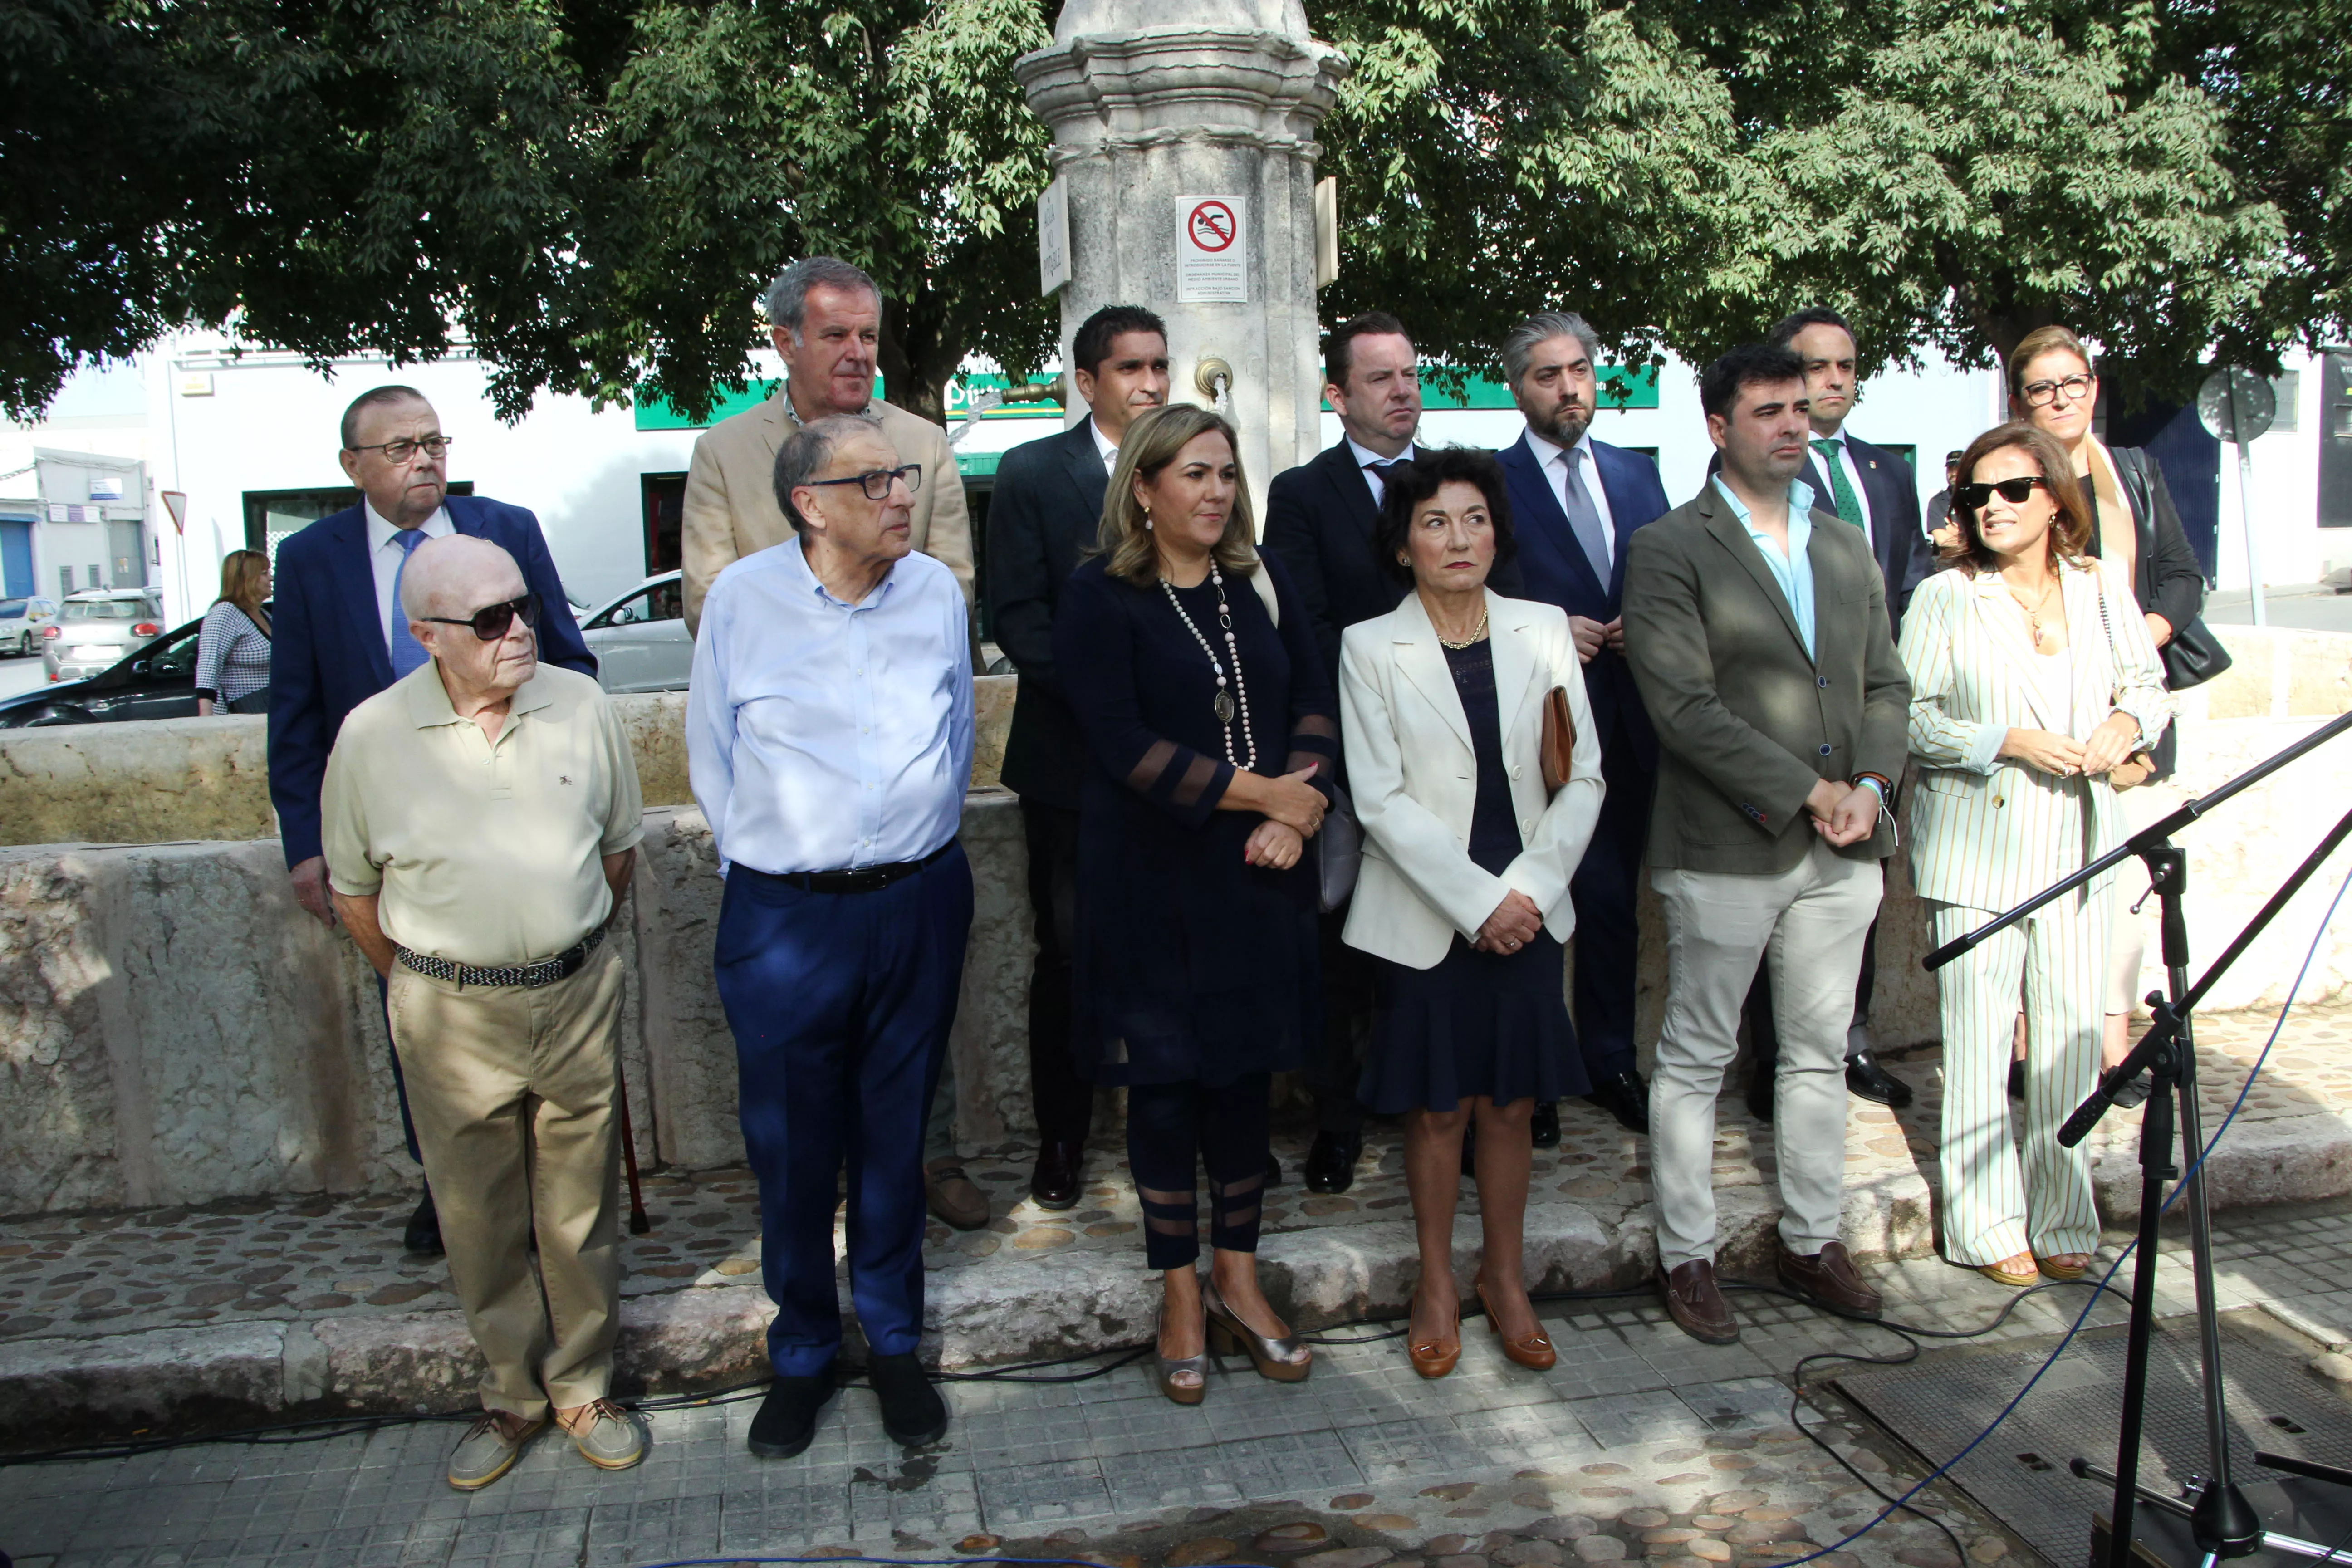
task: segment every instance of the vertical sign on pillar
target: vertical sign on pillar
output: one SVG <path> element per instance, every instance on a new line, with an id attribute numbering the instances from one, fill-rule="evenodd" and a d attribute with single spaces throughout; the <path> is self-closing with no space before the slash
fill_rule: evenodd
<path id="1" fill-rule="evenodd" d="M 1038 199 L 1037 209 L 1041 296 L 1050 296 L 1071 280 L 1073 275 L 1066 182 L 1059 176 L 1050 183 Z"/>
<path id="2" fill-rule="evenodd" d="M 1178 300 L 1183 303 L 1246 303 L 1249 300 L 1245 236 L 1245 204 L 1240 196 L 1200 195 L 1179 196 L 1176 203 Z"/>

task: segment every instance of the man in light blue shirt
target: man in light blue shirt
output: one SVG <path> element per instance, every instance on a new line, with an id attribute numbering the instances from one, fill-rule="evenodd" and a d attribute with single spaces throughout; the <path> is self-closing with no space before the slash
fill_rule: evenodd
<path id="1" fill-rule="evenodd" d="M 956 837 L 973 753 L 973 700 L 965 599 L 949 568 L 910 550 L 911 497 L 919 484 L 958 482 L 903 463 L 877 427 L 856 417 L 827 417 L 796 428 L 777 451 L 773 485 L 796 536 L 730 564 L 715 580 L 702 608 L 686 721 L 691 779 L 727 879 L 716 945 L 716 984 L 739 1049 L 740 1123 L 761 1200 L 763 1281 L 778 1310 L 767 1338 L 776 1378 L 749 1434 L 754 1454 L 782 1458 L 804 1450 L 834 1386 L 842 1330 L 832 1224 L 841 1168 L 847 1163 L 849 1276 L 887 1435 L 909 1447 L 936 1440 L 947 1427 L 947 1408 L 915 1359 L 923 1318 L 924 1123 L 947 1051 L 972 910 L 971 873 Z"/>

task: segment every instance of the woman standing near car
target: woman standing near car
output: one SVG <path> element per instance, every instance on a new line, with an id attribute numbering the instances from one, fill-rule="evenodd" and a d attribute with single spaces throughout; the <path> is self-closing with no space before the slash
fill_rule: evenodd
<path id="1" fill-rule="evenodd" d="M 266 712 L 270 676 L 270 620 L 265 605 L 273 592 L 269 559 L 261 552 L 237 549 L 223 558 L 220 595 L 208 611 L 200 629 L 194 676 L 198 715 Z"/>

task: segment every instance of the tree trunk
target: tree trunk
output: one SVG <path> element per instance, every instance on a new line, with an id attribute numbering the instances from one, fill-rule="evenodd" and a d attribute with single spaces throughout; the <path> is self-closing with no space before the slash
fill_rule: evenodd
<path id="1" fill-rule="evenodd" d="M 895 300 L 885 300 L 878 363 L 885 383 L 887 401 L 940 426 L 945 424 L 945 388 L 961 357 L 959 348 L 940 369 L 942 349 L 937 331 L 919 320 L 919 314 Z"/>

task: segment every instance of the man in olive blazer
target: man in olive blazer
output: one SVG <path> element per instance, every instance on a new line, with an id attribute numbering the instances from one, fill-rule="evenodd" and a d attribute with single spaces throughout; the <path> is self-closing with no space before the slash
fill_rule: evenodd
<path id="1" fill-rule="evenodd" d="M 904 463 L 921 465 L 911 520 L 911 548 L 938 559 L 954 574 L 970 605 L 974 591 L 974 555 L 963 491 L 952 450 L 941 427 L 872 395 L 880 316 L 879 289 L 862 270 L 831 258 L 813 258 L 786 268 L 764 296 L 774 345 L 787 370 L 786 380 L 765 403 L 719 423 L 697 438 L 680 513 L 684 616 L 690 634 L 698 628 L 703 598 L 719 573 L 733 562 L 793 537 L 774 491 L 773 461 L 783 440 L 803 423 L 837 414 L 865 417 L 876 425 Z"/>
<path id="2" fill-rule="evenodd" d="M 1734 1052 L 1742 1001 L 1760 959 L 1769 963 L 1781 1038 L 1776 1122 L 1782 1206 L 1778 1272 L 1792 1289 L 1853 1316 L 1875 1316 L 1880 1304 L 1839 1243 L 1846 1117 L 1844 1041 L 1864 939 L 1877 909 L 1893 837 L 1885 805 L 1906 759 L 1908 687 L 1888 630 L 1885 582 L 1862 534 L 1822 510 L 1801 479 L 1809 426 L 1801 364 L 1789 349 L 1753 345 L 1726 353 L 1702 377 L 1702 402 L 1724 468 L 1698 497 L 1630 536 L 1623 602 L 1626 658 L 1662 748 L 1647 858 L 1669 927 L 1669 992 L 1651 1093 L 1651 1168 L 1658 1211 L 1659 1283 L 1676 1323 L 1707 1343 L 1736 1341 L 1738 1326 L 1714 1279 L 1716 1218 L 1712 1180 L 1716 1100 Z"/>

